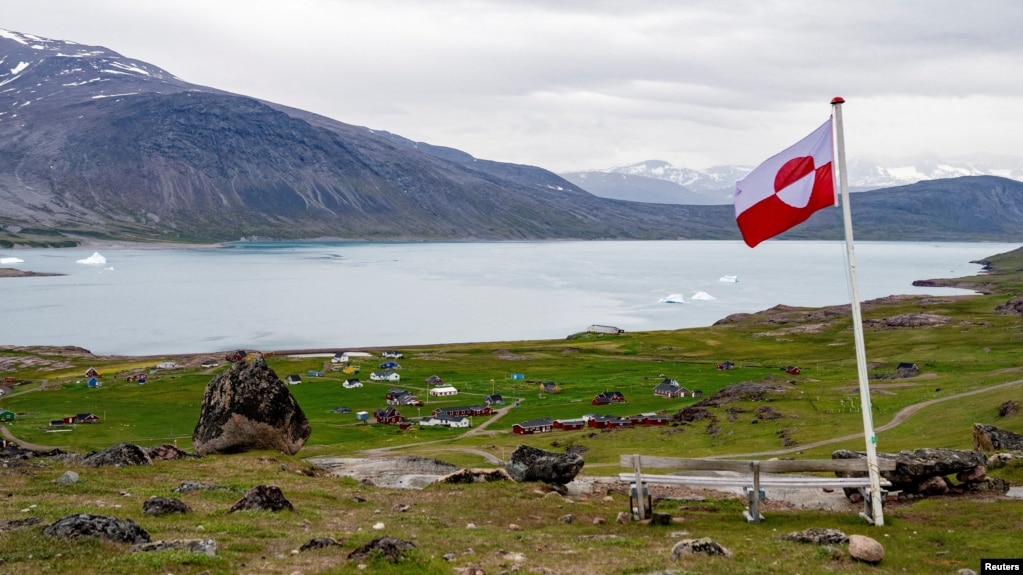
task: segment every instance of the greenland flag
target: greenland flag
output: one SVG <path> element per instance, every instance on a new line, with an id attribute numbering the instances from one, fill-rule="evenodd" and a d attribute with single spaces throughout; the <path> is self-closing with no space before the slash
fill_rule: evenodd
<path id="1" fill-rule="evenodd" d="M 817 210 L 835 205 L 835 196 L 832 169 L 833 154 L 832 137 L 832 121 L 831 118 L 808 136 L 789 148 L 767 160 L 735 184 L 734 201 L 737 223 L 746 244 L 752 247 L 805 221 Z"/>

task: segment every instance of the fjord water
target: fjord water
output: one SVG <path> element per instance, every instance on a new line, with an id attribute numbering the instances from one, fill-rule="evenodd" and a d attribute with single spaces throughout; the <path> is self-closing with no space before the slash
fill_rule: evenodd
<path id="1" fill-rule="evenodd" d="M 209 352 L 238 348 L 267 350 L 321 348 L 399 347 L 405 345 L 563 338 L 594 324 L 611 324 L 628 331 L 663 330 L 707 326 L 733 313 L 758 311 L 780 304 L 812 307 L 849 303 L 844 242 L 769 241 L 752 250 L 740 242 L 712 241 L 627 242 L 377 243 L 243 243 L 205 249 L 34 249 L 0 250 L 0 255 L 24 259 L 15 268 L 67 275 L 0 279 L 0 345 L 76 345 L 98 354 L 149 355 Z M 894 294 L 968 294 L 963 290 L 913 287 L 913 280 L 974 275 L 981 267 L 969 262 L 1015 249 L 1019 244 L 859 242 L 855 252 L 861 301 Z M 107 260 L 102 264 L 78 264 L 96 251 Z M 671 294 L 683 295 L 684 304 L 659 302 Z M 736 276 L 737 282 L 722 281 L 723 276 Z"/>

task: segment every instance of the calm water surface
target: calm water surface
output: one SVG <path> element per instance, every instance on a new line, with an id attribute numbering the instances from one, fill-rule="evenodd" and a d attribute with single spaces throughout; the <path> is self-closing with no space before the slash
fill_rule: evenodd
<path id="1" fill-rule="evenodd" d="M 0 279 L 0 345 L 78 345 L 99 354 L 152 355 L 246 349 L 349 348 L 463 342 L 562 338 L 597 322 L 635 331 L 707 326 L 732 313 L 758 311 L 780 304 L 815 306 L 849 303 L 844 243 L 772 241 L 751 249 L 740 242 L 683 241 L 675 242 L 559 242 L 378 244 L 356 243 L 252 243 L 213 249 L 98 249 L 106 264 L 79 264 L 97 249 L 6 250 L 0 257 L 18 257 L 25 262 L 2 266 L 66 276 Z M 912 287 L 912 280 L 975 274 L 981 267 L 968 262 L 1017 248 L 1019 244 L 858 242 L 855 249 L 861 301 L 893 294 L 964 294 L 961 290 Z M 662 303 L 669 295 L 682 296 L 683 304 Z M 737 282 L 720 281 L 723 276 L 736 276 Z"/>

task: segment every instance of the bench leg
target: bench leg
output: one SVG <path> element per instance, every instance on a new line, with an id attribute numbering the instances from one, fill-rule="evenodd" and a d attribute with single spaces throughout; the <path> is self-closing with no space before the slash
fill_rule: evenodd
<path id="1" fill-rule="evenodd" d="M 742 512 L 747 521 L 751 523 L 757 523 L 762 522 L 764 518 L 760 512 L 760 503 L 762 500 L 762 491 L 753 489 L 749 487 L 745 487 L 744 490 L 748 500 L 748 508 Z"/>
<path id="2" fill-rule="evenodd" d="M 859 515 L 872 525 L 875 525 L 875 519 L 873 513 L 872 499 L 870 494 L 869 487 L 860 487 L 857 488 L 863 499 L 864 509 Z M 884 504 L 886 493 L 883 489 L 880 493 L 880 497 L 882 497 L 882 505 Z"/>

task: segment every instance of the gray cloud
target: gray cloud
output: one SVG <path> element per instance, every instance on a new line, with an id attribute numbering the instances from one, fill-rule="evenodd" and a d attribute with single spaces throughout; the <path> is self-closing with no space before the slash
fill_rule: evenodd
<path id="1" fill-rule="evenodd" d="M 482 158 L 538 165 L 558 171 L 619 165 L 654 158 L 697 169 L 717 164 L 755 164 L 809 132 L 829 115 L 831 96 L 844 95 L 849 156 L 935 154 L 946 156 L 983 152 L 1022 155 L 1019 107 L 1023 83 L 1018 71 L 1023 63 L 1023 3 L 1008 0 L 968 3 L 945 0 L 832 2 L 790 1 L 584 1 L 498 0 L 421 2 L 410 0 L 205 0 L 95 1 L 37 0 L 5 7 L 3 27 L 47 37 L 100 45 L 161 67 L 186 80 L 302 108 L 340 120 L 463 150 Z"/>

